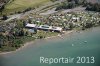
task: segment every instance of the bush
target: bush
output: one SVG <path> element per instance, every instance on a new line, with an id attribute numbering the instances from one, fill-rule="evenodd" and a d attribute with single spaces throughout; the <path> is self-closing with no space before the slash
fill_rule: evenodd
<path id="1" fill-rule="evenodd" d="M 2 18 L 2 20 L 7 20 L 8 19 L 7 15 L 3 15 Z"/>

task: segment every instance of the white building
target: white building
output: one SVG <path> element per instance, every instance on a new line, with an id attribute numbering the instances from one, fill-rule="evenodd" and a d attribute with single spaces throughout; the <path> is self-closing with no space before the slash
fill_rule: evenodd
<path id="1" fill-rule="evenodd" d="M 53 32 L 54 31 L 61 32 L 63 29 L 60 27 L 52 27 Z"/>
<path id="2" fill-rule="evenodd" d="M 44 25 L 37 26 L 36 24 L 27 24 L 26 27 L 29 28 L 37 28 L 39 30 L 47 30 L 48 32 L 48 30 L 56 32 L 61 32 L 63 29 L 60 27 L 56 27 L 52 26 Z"/>
<path id="3" fill-rule="evenodd" d="M 28 24 L 24 27 L 31 28 L 36 28 L 36 24 Z"/>
<path id="4" fill-rule="evenodd" d="M 36 28 L 46 30 L 51 30 L 52 28 L 52 26 L 45 25 L 41 25 Z"/>

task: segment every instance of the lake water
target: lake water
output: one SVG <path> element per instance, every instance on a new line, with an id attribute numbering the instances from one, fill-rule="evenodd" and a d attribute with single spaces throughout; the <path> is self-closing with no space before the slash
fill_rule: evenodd
<path id="1" fill-rule="evenodd" d="M 84 31 L 83 31 L 80 33 L 73 33 L 68 36 L 64 36 L 64 38 L 63 39 L 59 38 L 55 38 L 47 40 L 37 40 L 34 44 L 30 45 L 19 51 L 12 53 L 4 55 L 1 55 L 0 58 L 0 66 L 100 66 L 100 27 L 95 27 L 97 28 L 92 28 L 88 30 Z M 41 65 L 40 61 L 40 57 L 42 56 L 43 57 L 53 58 L 68 57 L 73 57 L 76 59 L 74 63 L 68 63 L 66 64 L 62 63 L 54 64 L 56 63 L 52 64 L 46 64 L 42 63 Z M 77 57 L 79 56 L 81 57 L 85 56 L 83 57 L 94 57 L 95 62 L 93 63 L 79 63 L 81 64 L 75 63 L 77 59 L 76 58 Z M 91 61 L 91 58 L 88 59 Z"/>
<path id="2" fill-rule="evenodd" d="M 94 2 L 92 3 L 96 2 L 100 3 L 100 0 L 86 0 L 89 2 Z"/>

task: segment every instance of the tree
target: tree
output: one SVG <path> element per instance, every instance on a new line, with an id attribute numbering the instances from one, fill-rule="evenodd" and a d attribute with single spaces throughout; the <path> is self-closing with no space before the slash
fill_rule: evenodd
<path id="1" fill-rule="evenodd" d="M 1 33 L 0 36 L 0 49 L 4 43 L 4 39 L 5 39 L 3 35 Z"/>
<path id="2" fill-rule="evenodd" d="M 1 15 L 3 10 L 4 10 L 5 6 L 3 5 L 0 9 Z"/>
<path id="3" fill-rule="evenodd" d="M 3 15 L 2 18 L 3 16 L 2 20 L 7 20 L 8 19 L 7 15 Z"/>
<path id="4" fill-rule="evenodd" d="M 21 29 L 19 31 L 19 36 L 24 36 L 24 31 L 25 30 Z"/>
<path id="5" fill-rule="evenodd" d="M 2 48 L 3 43 L 3 39 L 0 38 L 0 48 Z"/>
<path id="6" fill-rule="evenodd" d="M 66 0 L 69 2 L 74 1 L 72 0 Z"/>
<path id="7" fill-rule="evenodd" d="M 91 23 L 87 22 L 85 26 L 85 28 L 90 28 L 94 25 Z"/>
<path id="8" fill-rule="evenodd" d="M 57 1 L 59 0 L 49 0 L 53 2 Z"/>
<path id="9" fill-rule="evenodd" d="M 69 27 L 71 31 L 74 27 L 73 23 L 69 23 Z"/>

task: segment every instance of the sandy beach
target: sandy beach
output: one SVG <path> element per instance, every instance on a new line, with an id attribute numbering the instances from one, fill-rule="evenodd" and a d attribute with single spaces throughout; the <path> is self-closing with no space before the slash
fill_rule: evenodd
<path id="1" fill-rule="evenodd" d="M 8 53 L 14 53 L 14 52 L 20 51 L 22 49 L 28 46 L 28 45 L 34 44 L 34 43 L 36 40 L 39 40 L 39 39 L 36 39 L 36 40 L 30 42 L 25 43 L 24 45 L 14 51 L 10 51 L 10 52 L 1 52 L 0 55 L 8 54 Z M 63 38 L 63 35 L 65 36 L 66 35 L 66 36 L 74 32 L 76 32 L 75 30 L 71 30 L 71 31 L 64 31 L 64 34 L 61 35 L 61 34 L 58 34 L 57 36 L 51 36 L 51 37 L 47 37 L 43 39 L 46 39 L 44 41 L 52 38 L 55 38 L 58 37 L 58 38 L 65 39 Z M 40 40 L 41 40 L 41 39 Z"/>

